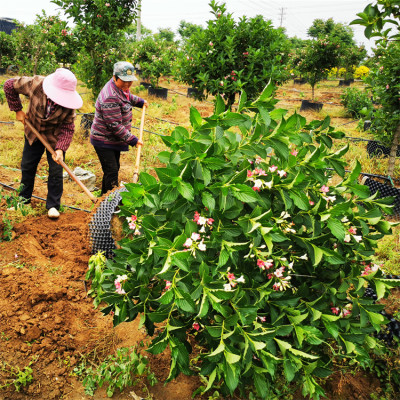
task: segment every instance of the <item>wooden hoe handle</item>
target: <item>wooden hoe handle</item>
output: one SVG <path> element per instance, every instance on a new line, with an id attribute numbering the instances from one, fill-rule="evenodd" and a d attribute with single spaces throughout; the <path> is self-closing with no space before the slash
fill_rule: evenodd
<path id="1" fill-rule="evenodd" d="M 137 144 L 137 147 L 136 160 L 133 177 L 133 183 L 137 183 L 139 177 L 140 159 L 142 145 Z M 146 107 L 143 106 L 142 110 L 141 121 L 139 131 L 139 136 L 138 140 L 143 143 L 143 132 L 145 115 L 145 111 Z"/>
<path id="2" fill-rule="evenodd" d="M 61 161 L 60 164 L 74 181 L 75 181 L 88 196 L 92 201 L 92 202 L 96 202 L 98 200 L 88 189 L 70 169 L 64 162 L 65 161 Z M 35 135 L 42 143 L 45 147 L 51 154 L 52 155 L 56 155 L 55 151 L 53 149 L 47 141 L 44 136 L 41 135 L 26 118 L 24 122 Z"/>

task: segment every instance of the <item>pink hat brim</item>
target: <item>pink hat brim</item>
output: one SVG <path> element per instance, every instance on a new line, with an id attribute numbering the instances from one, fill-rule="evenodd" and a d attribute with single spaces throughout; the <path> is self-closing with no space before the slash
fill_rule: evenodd
<path id="1" fill-rule="evenodd" d="M 69 90 L 64 90 L 55 86 L 54 81 L 55 74 L 54 73 L 47 76 L 43 81 L 43 89 L 46 95 L 57 104 L 63 107 L 71 109 L 78 109 L 82 107 L 83 101 L 79 94 L 75 91 Z"/>

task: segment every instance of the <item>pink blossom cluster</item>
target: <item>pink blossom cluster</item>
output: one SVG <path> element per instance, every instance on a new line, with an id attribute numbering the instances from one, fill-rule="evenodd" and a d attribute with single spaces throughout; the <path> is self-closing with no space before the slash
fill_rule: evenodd
<path id="1" fill-rule="evenodd" d="M 130 217 L 126 217 L 126 219 L 128 223 L 129 228 L 134 231 L 134 235 L 141 235 L 139 221 L 137 217 L 138 216 L 133 215 Z"/>
<path id="2" fill-rule="evenodd" d="M 278 268 L 276 268 L 273 272 L 272 269 L 274 266 L 274 260 L 270 259 L 266 260 L 257 259 L 257 266 L 263 271 L 268 270 L 267 276 L 269 280 L 274 279 L 277 281 L 273 285 L 273 289 L 277 291 L 282 291 L 287 289 L 291 287 L 290 282 L 291 278 L 290 274 L 285 276 L 286 265 L 282 265 Z M 288 265 L 288 269 L 292 269 L 293 266 L 293 262 Z M 282 262 L 287 260 L 282 258 Z"/>
<path id="3" fill-rule="evenodd" d="M 357 228 L 353 226 L 352 226 L 348 229 L 348 233 L 345 235 L 344 242 L 348 243 L 351 241 L 351 237 L 353 237 L 356 242 L 358 243 L 362 240 L 362 236 L 360 235 L 356 235 L 357 231 Z"/>
<path id="4" fill-rule="evenodd" d="M 259 178 L 268 176 L 268 173 L 264 169 L 260 168 L 256 168 L 253 170 L 247 170 L 247 180 L 253 182 L 253 186 L 252 189 L 259 192 L 262 189 L 266 188 L 271 189 L 273 185 L 273 179 L 266 181 Z M 287 176 L 287 172 L 283 170 L 279 170 L 277 166 L 273 165 L 268 168 L 270 174 L 272 174 L 275 172 L 282 178 Z"/>
<path id="5" fill-rule="evenodd" d="M 118 275 L 114 282 L 114 283 L 116 289 L 116 293 L 121 294 L 126 294 L 125 290 L 122 287 L 122 283 L 123 283 L 128 279 L 127 275 Z"/>
<path id="6" fill-rule="evenodd" d="M 245 283 L 245 279 L 243 275 L 242 275 L 238 278 L 236 278 L 234 274 L 230 272 L 229 271 L 227 275 L 228 281 L 230 283 L 224 284 L 224 290 L 226 291 L 230 291 L 234 289 L 237 285 L 237 283 Z"/>
<path id="7" fill-rule="evenodd" d="M 364 269 L 361 273 L 361 276 L 366 276 L 374 272 L 375 272 L 380 269 L 380 266 L 376 264 L 373 264 L 372 267 L 370 263 L 369 265 L 366 265 Z"/>
<path id="8" fill-rule="evenodd" d="M 341 309 L 338 307 L 331 307 L 331 310 L 333 314 L 338 316 L 344 318 L 351 315 L 352 309 L 352 304 L 350 303 Z"/>

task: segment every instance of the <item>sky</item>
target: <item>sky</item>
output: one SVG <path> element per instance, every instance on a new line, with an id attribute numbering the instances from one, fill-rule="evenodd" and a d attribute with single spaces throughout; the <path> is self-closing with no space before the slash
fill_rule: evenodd
<path id="1" fill-rule="evenodd" d="M 336 22 L 347 24 L 357 18 L 356 14 L 363 11 L 366 6 L 374 0 L 236 0 L 224 0 L 228 11 L 237 19 L 243 16 L 252 17 L 256 15 L 263 15 L 265 19 L 271 20 L 275 28 L 281 26 L 285 28 L 289 37 L 296 36 L 302 39 L 307 39 L 307 30 L 316 18 L 326 20 L 331 17 Z M 171 28 L 175 33 L 181 20 L 206 27 L 206 21 L 212 18 L 209 0 L 142 0 L 141 24 L 155 33 L 160 28 Z M 65 19 L 61 10 L 49 0 L 16 0 L 8 2 L 7 7 L 0 7 L 0 17 L 14 18 L 27 24 L 32 24 L 37 14 L 41 14 L 41 9 L 45 10 L 47 15 L 53 15 L 60 11 L 61 18 Z M 363 33 L 363 26 L 353 25 L 354 36 L 357 44 L 364 44 L 369 52 L 374 43 L 366 39 Z M 7 0 L 0 0 L 0 3 L 5 4 Z"/>

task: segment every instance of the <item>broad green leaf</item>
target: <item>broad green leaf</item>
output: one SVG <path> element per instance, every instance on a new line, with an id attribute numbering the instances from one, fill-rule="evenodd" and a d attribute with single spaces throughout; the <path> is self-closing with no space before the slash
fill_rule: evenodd
<path id="1" fill-rule="evenodd" d="M 224 351 L 225 358 L 228 364 L 234 364 L 240 361 L 241 357 L 240 355 L 237 355 L 233 353 L 226 351 Z"/>

